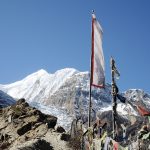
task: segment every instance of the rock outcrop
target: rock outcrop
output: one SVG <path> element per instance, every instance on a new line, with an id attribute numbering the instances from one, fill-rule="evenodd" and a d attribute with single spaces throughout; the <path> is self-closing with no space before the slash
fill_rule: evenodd
<path id="1" fill-rule="evenodd" d="M 53 116 L 44 114 L 35 108 L 29 106 L 29 104 L 24 100 L 26 99 L 21 99 L 16 102 L 16 104 L 5 108 L 1 108 L 0 123 L 0 149 L 7 150 L 37 150 L 35 149 L 42 150 L 51 150 L 56 149 L 58 150 L 64 147 L 64 149 L 69 150 L 71 148 L 68 148 L 66 142 L 61 140 L 62 133 L 66 132 L 65 131 L 61 126 L 57 127 L 55 131 L 55 127 L 57 123 L 57 118 Z"/>

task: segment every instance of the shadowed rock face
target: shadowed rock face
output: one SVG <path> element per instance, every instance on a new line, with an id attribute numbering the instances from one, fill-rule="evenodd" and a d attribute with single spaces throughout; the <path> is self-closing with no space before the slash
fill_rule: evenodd
<path id="1" fill-rule="evenodd" d="M 0 108 L 6 107 L 10 105 L 15 104 L 16 101 L 10 96 L 4 92 L 0 90 Z"/>

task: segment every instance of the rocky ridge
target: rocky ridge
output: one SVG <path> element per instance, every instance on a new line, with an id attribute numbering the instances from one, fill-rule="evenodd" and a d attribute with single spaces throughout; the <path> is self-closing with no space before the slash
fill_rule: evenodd
<path id="1" fill-rule="evenodd" d="M 7 150 L 36 150 L 37 146 L 39 150 L 61 150 L 62 148 L 67 150 L 71 149 L 67 146 L 67 141 L 61 140 L 62 134 L 64 137 L 65 133 L 65 130 L 61 127 L 56 125 L 57 123 L 57 118 L 53 116 L 44 114 L 35 108 L 29 106 L 29 104 L 24 100 L 26 99 L 21 99 L 17 101 L 15 105 L 9 106 L 5 108 L 1 108 L 0 111 L 0 149 Z"/>

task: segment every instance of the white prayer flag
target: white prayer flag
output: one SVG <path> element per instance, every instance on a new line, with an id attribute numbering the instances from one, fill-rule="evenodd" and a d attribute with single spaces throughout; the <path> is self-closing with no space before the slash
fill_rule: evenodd
<path id="1" fill-rule="evenodd" d="M 102 46 L 102 33 L 103 35 L 102 29 L 94 14 L 92 14 L 92 47 L 91 64 L 91 85 L 98 87 L 99 87 L 103 88 L 105 84 L 105 73 L 104 62 L 104 58 Z"/>

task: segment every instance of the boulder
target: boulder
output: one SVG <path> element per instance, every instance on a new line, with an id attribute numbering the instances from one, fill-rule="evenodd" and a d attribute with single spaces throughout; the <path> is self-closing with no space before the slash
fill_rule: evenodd
<path id="1" fill-rule="evenodd" d="M 24 98 L 19 99 L 16 103 L 18 105 L 19 105 L 26 102 Z"/>
<path id="2" fill-rule="evenodd" d="M 68 141 L 70 140 L 70 135 L 65 133 L 63 133 L 60 138 L 61 140 Z"/>
<path id="3" fill-rule="evenodd" d="M 58 127 L 57 125 L 56 130 L 58 133 L 62 133 L 66 131 L 65 130 L 63 127 L 59 126 Z"/>
<path id="4" fill-rule="evenodd" d="M 17 130 L 17 134 L 21 136 L 22 135 L 23 135 L 30 130 L 31 130 L 32 126 L 32 122 L 30 122 L 26 124 Z"/>
<path id="5" fill-rule="evenodd" d="M 45 120 L 45 124 L 46 122 L 48 126 L 48 128 L 54 128 L 56 125 L 57 121 L 57 117 L 51 116 L 49 114 Z"/>

